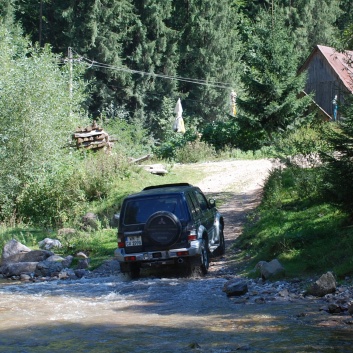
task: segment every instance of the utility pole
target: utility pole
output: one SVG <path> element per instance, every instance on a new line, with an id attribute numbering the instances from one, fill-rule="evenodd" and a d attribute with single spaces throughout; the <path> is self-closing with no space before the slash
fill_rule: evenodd
<path id="1" fill-rule="evenodd" d="M 69 113 L 71 118 L 72 114 L 72 104 L 73 82 L 73 61 L 72 48 L 70 47 L 68 47 L 68 52 L 69 70 L 69 98 L 70 102 L 69 103 L 70 109 Z"/>
<path id="2" fill-rule="evenodd" d="M 43 20 L 42 22 L 43 12 L 43 0 L 40 1 L 40 5 L 39 22 L 39 44 L 40 48 L 42 44 L 42 24 Z"/>
<path id="3" fill-rule="evenodd" d="M 72 92 L 73 70 L 73 63 L 72 48 L 70 47 L 68 47 L 68 52 L 69 70 L 69 87 L 70 101 L 72 98 Z"/>

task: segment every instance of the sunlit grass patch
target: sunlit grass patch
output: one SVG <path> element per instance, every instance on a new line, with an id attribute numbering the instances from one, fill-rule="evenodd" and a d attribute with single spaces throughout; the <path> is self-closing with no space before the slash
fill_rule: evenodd
<path id="1" fill-rule="evenodd" d="M 347 226 L 347 215 L 334 206 L 317 199 L 315 189 L 302 198 L 297 190 L 296 181 L 291 179 L 294 174 L 289 170 L 282 170 L 272 174 L 272 179 L 266 184 L 264 199 L 261 206 L 249 217 L 243 233 L 236 242 L 234 246 L 243 250 L 244 255 L 251 259 L 248 263 L 248 273 L 252 270 L 256 263 L 261 260 L 270 261 L 275 258 L 279 259 L 286 269 L 287 275 L 293 277 L 311 273 L 317 273 L 330 270 L 335 272 L 337 276 L 341 277 L 353 272 L 352 252 L 353 248 L 353 228 Z M 313 171 L 311 170 L 307 173 L 312 176 Z M 305 169 L 300 176 L 304 177 Z M 270 200 L 273 194 L 275 200 Z"/>

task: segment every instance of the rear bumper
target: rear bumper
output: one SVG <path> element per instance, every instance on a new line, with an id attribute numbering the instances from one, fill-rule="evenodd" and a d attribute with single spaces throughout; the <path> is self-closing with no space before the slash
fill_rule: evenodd
<path id="1" fill-rule="evenodd" d="M 175 262 L 179 258 L 200 256 L 201 252 L 201 243 L 198 241 L 192 241 L 189 248 L 182 248 L 166 250 L 146 252 L 130 253 L 126 254 L 124 248 L 120 248 L 116 249 L 114 253 L 114 257 L 120 262 L 129 263 L 135 262 L 152 263 L 171 263 Z M 130 261 L 133 256 L 135 259 L 134 261 Z"/>

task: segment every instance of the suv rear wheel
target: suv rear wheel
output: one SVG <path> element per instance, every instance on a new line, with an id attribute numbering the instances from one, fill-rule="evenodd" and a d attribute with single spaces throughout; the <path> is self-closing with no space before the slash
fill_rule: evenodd
<path id="1" fill-rule="evenodd" d="M 209 267 L 210 259 L 210 255 L 208 247 L 208 243 L 205 238 L 202 239 L 201 248 L 201 263 L 200 267 L 201 273 L 202 275 L 206 275 L 208 271 Z"/>
<path id="2" fill-rule="evenodd" d="M 138 263 L 130 263 L 128 272 L 131 279 L 134 279 L 139 278 L 140 274 L 140 267 Z"/>

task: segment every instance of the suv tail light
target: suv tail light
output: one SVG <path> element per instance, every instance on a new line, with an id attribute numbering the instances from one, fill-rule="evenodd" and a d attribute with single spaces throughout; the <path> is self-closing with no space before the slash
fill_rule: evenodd
<path id="1" fill-rule="evenodd" d="M 194 226 L 189 224 L 186 228 L 186 230 L 188 235 L 188 239 L 189 243 L 191 241 L 197 240 L 197 232 Z"/>
<path id="2" fill-rule="evenodd" d="M 118 238 L 118 248 L 125 248 L 125 241 Z"/>

